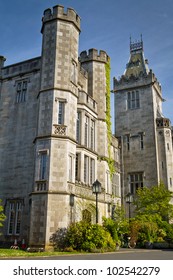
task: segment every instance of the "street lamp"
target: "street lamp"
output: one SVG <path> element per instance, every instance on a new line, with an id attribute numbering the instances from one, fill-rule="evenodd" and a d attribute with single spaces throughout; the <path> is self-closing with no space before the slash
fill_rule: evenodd
<path id="1" fill-rule="evenodd" d="M 133 201 L 133 194 L 132 194 L 129 192 L 125 197 L 126 204 L 127 202 L 129 205 L 129 220 L 131 217 L 131 206 L 130 206 Z"/>
<path id="2" fill-rule="evenodd" d="M 93 183 L 92 188 L 92 190 L 95 195 L 96 193 L 96 225 L 98 222 L 98 194 L 101 193 L 101 183 L 97 180 Z"/>

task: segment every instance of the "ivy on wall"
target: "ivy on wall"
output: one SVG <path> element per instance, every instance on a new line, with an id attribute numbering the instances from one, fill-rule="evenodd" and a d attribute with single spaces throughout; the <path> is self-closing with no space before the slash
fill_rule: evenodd
<path id="1" fill-rule="evenodd" d="M 115 169 L 114 160 L 111 156 L 111 141 L 112 137 L 111 122 L 111 100 L 110 79 L 110 69 L 111 71 L 110 62 L 110 58 L 108 58 L 108 62 L 105 64 L 106 82 L 106 120 L 107 130 L 108 148 L 108 156 L 107 161 L 109 168 L 111 180 L 112 179 L 114 172 L 115 174 Z"/>

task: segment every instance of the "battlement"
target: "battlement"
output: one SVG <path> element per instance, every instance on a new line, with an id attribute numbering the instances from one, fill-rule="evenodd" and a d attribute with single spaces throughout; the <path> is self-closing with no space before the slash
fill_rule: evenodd
<path id="1" fill-rule="evenodd" d="M 44 11 L 44 12 L 42 20 L 43 24 L 43 26 L 45 22 L 56 19 L 60 19 L 64 21 L 72 22 L 79 30 L 80 32 L 80 18 L 77 13 L 76 13 L 74 9 L 70 8 L 67 9 L 67 12 L 65 12 L 64 7 L 60 5 L 57 5 L 52 8 L 53 9 L 49 8 Z"/>
<path id="2" fill-rule="evenodd" d="M 88 53 L 87 51 L 85 51 L 81 52 L 79 59 L 81 63 L 91 61 L 95 60 L 93 61 L 95 61 L 107 63 L 109 59 L 109 57 L 106 52 L 102 50 L 98 51 L 97 49 L 89 49 Z"/>
<path id="3" fill-rule="evenodd" d="M 128 88 L 134 87 L 134 82 L 136 87 L 141 86 L 145 86 L 151 84 L 153 84 L 158 92 L 161 92 L 161 86 L 152 70 L 150 69 L 149 73 L 145 73 L 141 72 L 137 77 L 133 75 L 132 75 L 128 77 L 124 75 L 122 75 L 119 79 L 113 78 L 114 88 L 114 89 L 119 90 L 126 88 L 128 84 Z"/>

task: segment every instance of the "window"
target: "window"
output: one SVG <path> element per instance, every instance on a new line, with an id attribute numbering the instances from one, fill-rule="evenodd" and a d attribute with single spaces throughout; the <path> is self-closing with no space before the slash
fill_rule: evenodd
<path id="1" fill-rule="evenodd" d="M 21 103 L 26 101 L 27 84 L 27 81 L 21 81 L 17 83 L 17 88 L 16 101 L 17 103 Z"/>
<path id="2" fill-rule="evenodd" d="M 88 146 L 89 138 L 88 140 L 89 136 L 88 134 L 89 122 L 89 117 L 87 116 L 85 116 L 85 146 L 89 147 Z"/>
<path id="3" fill-rule="evenodd" d="M 77 117 L 76 132 L 76 140 L 79 144 L 81 141 L 81 112 L 77 112 Z"/>
<path id="4" fill-rule="evenodd" d="M 76 155 L 75 170 L 75 180 L 80 181 L 80 165 L 79 167 L 80 160 L 79 162 L 80 158 L 80 154 L 78 152 Z"/>
<path id="5" fill-rule="evenodd" d="M 40 170 L 39 179 L 41 180 L 45 180 L 46 178 L 46 172 L 47 158 L 47 153 L 45 152 L 41 152 L 40 155 Z"/>
<path id="6" fill-rule="evenodd" d="M 139 173 L 134 173 L 129 175 L 130 187 L 130 191 L 132 194 L 136 194 L 136 192 L 139 188 L 143 188 L 143 173 L 141 172 Z"/>
<path id="7" fill-rule="evenodd" d="M 75 61 L 73 59 L 72 64 L 72 69 L 71 80 L 75 85 L 77 82 L 77 65 Z"/>
<path id="8" fill-rule="evenodd" d="M 91 121 L 90 134 L 90 147 L 93 151 L 95 148 L 95 123 L 92 119 Z"/>
<path id="9" fill-rule="evenodd" d="M 95 179 L 95 160 L 91 158 L 90 161 L 90 185 L 92 185 L 94 183 Z"/>
<path id="10" fill-rule="evenodd" d="M 112 194 L 116 196 L 119 196 L 120 198 L 121 194 L 120 183 L 120 178 L 118 174 L 119 173 L 115 173 L 114 175 L 113 173 L 112 184 Z"/>
<path id="11" fill-rule="evenodd" d="M 84 158 L 84 181 L 87 185 L 89 182 L 89 157 L 85 155 Z"/>
<path id="12" fill-rule="evenodd" d="M 73 169 L 73 159 L 72 155 L 69 155 L 69 181 L 73 182 L 72 181 Z"/>
<path id="13" fill-rule="evenodd" d="M 22 206 L 22 202 L 20 201 L 10 201 L 9 206 L 8 224 L 8 235 L 18 235 L 20 234 L 21 226 L 21 222 Z"/>
<path id="14" fill-rule="evenodd" d="M 61 101 L 59 101 L 58 106 L 58 124 L 63 125 L 64 123 L 64 116 L 65 102 Z"/>
<path id="15" fill-rule="evenodd" d="M 84 158 L 84 181 L 87 185 L 88 184 L 92 185 L 95 180 L 95 161 L 94 159 L 89 157 L 85 155 Z"/>
<path id="16" fill-rule="evenodd" d="M 127 147 L 128 152 L 130 149 L 130 135 L 126 135 Z"/>
<path id="17" fill-rule="evenodd" d="M 133 92 L 128 92 L 127 97 L 127 105 L 128 109 L 136 109 L 140 107 L 139 92 L 140 91 L 131 91 Z"/>
<path id="18" fill-rule="evenodd" d="M 143 133 L 140 133 L 140 149 L 143 150 L 144 148 L 144 140 Z"/>

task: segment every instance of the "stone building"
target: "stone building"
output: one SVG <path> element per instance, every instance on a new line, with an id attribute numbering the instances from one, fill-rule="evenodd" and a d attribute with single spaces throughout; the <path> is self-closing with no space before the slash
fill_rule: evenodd
<path id="1" fill-rule="evenodd" d="M 142 39 L 136 43 L 130 42 L 130 58 L 126 66 L 126 70 L 119 80 L 114 77 L 115 111 L 115 134 L 119 139 L 121 143 L 121 158 L 122 174 L 121 181 L 122 195 L 123 201 L 127 193 L 135 194 L 137 189 L 144 186 L 149 187 L 163 182 L 169 191 L 173 191 L 173 152 L 170 120 L 163 115 L 162 110 L 162 103 L 164 100 L 162 96 L 161 86 L 153 72 L 148 66 L 148 60 L 144 58 L 143 43 Z"/>
<path id="2" fill-rule="evenodd" d="M 118 140 L 110 134 L 109 112 L 110 100 L 107 86 L 109 82 L 109 58 L 106 52 L 93 49 L 78 54 L 80 26 L 80 18 L 71 7 L 65 12 L 63 6 L 59 5 L 45 11 L 42 20 L 42 51 L 41 56 L 17 63 L 13 65 L 4 66 L 5 58 L 0 55 L 0 198 L 4 207 L 6 218 L 0 242 L 14 242 L 15 238 L 19 242 L 24 241 L 31 246 L 41 246 L 48 248 L 50 244 L 49 240 L 53 233 L 60 227 L 66 227 L 72 222 L 84 219 L 96 223 L 95 195 L 92 191 L 92 185 L 97 178 L 102 186 L 102 192 L 98 195 L 99 224 L 102 220 L 102 216 L 110 217 L 113 206 L 120 202 L 121 195 L 120 190 L 119 145 Z M 112 169 L 112 165 L 117 167 Z"/>
<path id="3" fill-rule="evenodd" d="M 142 40 L 136 43 L 130 43 L 130 58 L 123 76 L 118 80 L 114 77 L 115 111 L 115 137 L 111 134 L 110 111 L 110 59 L 106 52 L 93 49 L 78 54 L 80 27 L 80 18 L 74 10 L 70 8 L 65 12 L 63 6 L 59 5 L 45 11 L 42 20 L 42 49 L 41 56 L 17 63 L 13 65 L 4 66 L 5 58 L 0 55 L 0 197 L 6 216 L 2 234 L 0 238 L 0 242 L 14 242 L 15 238 L 19 243 L 23 240 L 31 246 L 42 246 L 48 249 L 50 245 L 50 237 L 59 228 L 66 227 L 71 223 L 76 221 L 85 220 L 96 223 L 96 197 L 92 190 L 92 185 L 98 178 L 103 189 L 98 196 L 98 207 L 99 211 L 98 222 L 102 223 L 102 216 L 111 217 L 114 207 L 119 203 L 125 203 L 125 196 L 130 192 L 133 196 L 139 187 L 156 185 L 162 180 L 169 190 L 173 190 L 173 155 L 171 122 L 162 114 L 162 105 L 163 99 L 160 85 L 152 71 L 148 67 L 148 62 L 144 57 Z"/>

